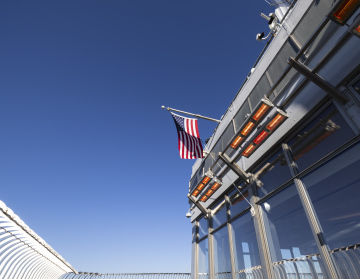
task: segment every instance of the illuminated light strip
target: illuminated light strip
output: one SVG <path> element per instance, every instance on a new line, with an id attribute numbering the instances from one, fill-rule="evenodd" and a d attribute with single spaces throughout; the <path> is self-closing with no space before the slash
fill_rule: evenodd
<path id="1" fill-rule="evenodd" d="M 252 130 L 255 126 L 255 123 L 251 122 L 249 122 L 241 132 L 242 135 L 247 136 Z"/>
<path id="2" fill-rule="evenodd" d="M 249 158 L 259 146 L 261 146 L 272 133 L 288 118 L 288 115 L 284 112 L 278 109 L 277 108 L 277 113 L 271 118 L 269 120 L 263 127 L 262 129 L 258 131 L 252 140 L 246 145 L 244 147 L 241 153 L 244 157 Z"/>
<path id="3" fill-rule="evenodd" d="M 356 36 L 360 38 L 360 16 L 358 16 L 357 19 L 355 19 L 351 26 L 348 28 L 348 32 L 352 33 Z"/>
<path id="4" fill-rule="evenodd" d="M 211 180 L 213 177 L 213 173 L 210 171 L 206 173 L 205 176 L 194 190 L 191 195 L 195 197 L 198 196 L 198 195 L 205 187 Z"/>
<path id="5" fill-rule="evenodd" d="M 222 181 L 219 179 L 215 177 L 214 180 L 215 181 L 213 185 L 212 185 L 210 189 L 208 189 L 204 195 L 200 198 L 200 201 L 204 202 L 208 200 L 208 198 L 209 198 L 219 189 L 222 184 Z"/>
<path id="6" fill-rule="evenodd" d="M 270 101 L 269 99 L 265 98 L 263 99 L 261 99 L 261 100 L 252 113 L 244 123 L 237 134 L 234 137 L 231 142 L 230 147 L 234 149 L 237 149 L 244 140 L 253 132 L 256 127 L 265 117 L 271 110 L 274 106 Z"/>
<path id="7" fill-rule="evenodd" d="M 262 104 L 260 108 L 252 118 L 253 119 L 258 122 L 263 116 L 270 108 L 270 106 L 266 104 Z"/>
<path id="8" fill-rule="evenodd" d="M 353 14 L 356 11 L 360 4 L 360 0 L 344 0 L 334 7 L 334 8 L 330 15 L 330 18 L 336 22 L 342 25 L 344 25 L 346 22 Z"/>
<path id="9" fill-rule="evenodd" d="M 231 147 L 231 148 L 236 149 L 243 140 L 244 138 L 245 137 L 237 136 L 235 140 L 232 142 Z"/>
<path id="10" fill-rule="evenodd" d="M 255 150 L 256 148 L 256 146 L 251 143 L 242 153 L 242 155 L 248 158 Z"/>

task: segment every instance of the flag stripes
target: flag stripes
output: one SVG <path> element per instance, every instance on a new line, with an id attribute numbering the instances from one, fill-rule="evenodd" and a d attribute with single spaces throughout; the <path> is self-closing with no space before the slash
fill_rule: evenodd
<path id="1" fill-rule="evenodd" d="M 198 129 L 197 119 L 183 117 L 179 115 L 175 114 L 171 112 L 173 118 L 177 129 L 178 135 L 178 146 L 180 157 L 183 159 L 195 159 L 203 157 L 203 150 Z"/>

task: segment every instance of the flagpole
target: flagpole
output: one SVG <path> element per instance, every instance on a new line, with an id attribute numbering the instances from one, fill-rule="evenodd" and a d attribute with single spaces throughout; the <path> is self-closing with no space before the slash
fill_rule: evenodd
<path id="1" fill-rule="evenodd" d="M 174 111 L 189 115 L 208 120 L 219 123 L 222 123 L 220 122 L 222 121 L 218 120 L 211 118 L 199 115 L 200 114 L 195 114 L 179 110 L 167 107 L 167 108 L 164 106 L 160 107 L 163 109 L 167 109 L 169 111 Z"/>

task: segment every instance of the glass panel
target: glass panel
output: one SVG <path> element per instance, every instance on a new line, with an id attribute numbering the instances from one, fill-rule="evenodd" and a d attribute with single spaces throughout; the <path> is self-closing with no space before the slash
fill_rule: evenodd
<path id="1" fill-rule="evenodd" d="M 279 150 L 274 156 L 270 158 L 270 160 L 258 169 L 255 173 L 256 178 L 260 180 L 262 187 L 258 186 L 258 195 L 260 198 L 266 195 L 290 179 L 291 175 L 290 170 L 287 164 L 282 150 Z"/>
<path id="2" fill-rule="evenodd" d="M 287 41 L 276 57 L 273 60 L 267 71 L 272 84 L 273 84 L 277 81 L 288 65 L 287 61 L 289 57 L 293 57 L 296 55 L 296 51 L 288 41 Z"/>
<path id="3" fill-rule="evenodd" d="M 209 275 L 208 252 L 208 238 L 207 238 L 202 241 L 198 243 L 198 279 L 209 279 Z"/>
<path id="4" fill-rule="evenodd" d="M 238 131 L 243 123 L 244 123 L 245 117 L 248 114 L 250 114 L 250 107 L 248 102 L 246 101 L 245 101 L 242 106 L 239 110 L 237 114 L 235 115 L 234 119 L 235 123 L 236 131 Z"/>
<path id="5" fill-rule="evenodd" d="M 202 218 L 201 220 L 200 218 L 199 225 L 199 239 L 200 239 L 208 234 L 208 220 L 204 218 Z"/>
<path id="6" fill-rule="evenodd" d="M 259 254 L 259 249 L 257 243 L 255 230 L 253 221 L 250 212 L 232 222 L 232 234 L 234 251 L 234 255 L 236 274 L 237 279 L 255 278 L 259 279 L 263 278 L 260 259 Z"/>
<path id="7" fill-rule="evenodd" d="M 360 272 L 360 249 L 353 246 L 360 242 L 360 175 L 359 171 L 360 163 L 360 142 L 356 145 L 303 178 L 303 181 L 307 188 L 322 227 L 328 247 L 333 255 L 344 278 L 358 278 L 357 276 Z M 337 248 L 349 248 L 340 250 Z"/>
<path id="8" fill-rule="evenodd" d="M 360 94 L 360 78 L 358 81 L 353 84 L 353 88 L 354 88 L 356 92 Z"/>
<path id="9" fill-rule="evenodd" d="M 227 214 L 226 205 L 225 201 L 223 201 L 219 203 L 213 208 L 216 211 L 214 216 L 213 217 L 213 229 L 215 229 L 227 221 Z"/>
<path id="10" fill-rule="evenodd" d="M 289 278 L 327 278 L 323 266 L 316 244 L 295 186 L 291 185 L 273 197 L 269 199 L 261 205 L 263 211 L 264 221 L 270 249 L 274 270 L 278 279 Z"/>
<path id="11" fill-rule="evenodd" d="M 316 118 L 304 129 L 288 143 L 292 150 L 293 157 L 300 172 L 323 157 L 355 136 L 354 132 L 351 129 L 334 105 L 331 105 Z"/>
<path id="12" fill-rule="evenodd" d="M 250 206 L 249 204 L 239 192 L 239 191 L 235 189 L 235 190 L 231 192 L 228 196 L 229 196 L 230 204 L 229 208 L 230 210 L 230 216 L 231 218 L 235 216 Z M 242 193 L 249 201 L 248 195 L 248 192 L 247 191 Z"/>
<path id="13" fill-rule="evenodd" d="M 251 103 L 251 107 L 254 109 L 256 106 L 264 96 L 269 90 L 270 88 L 270 84 L 265 74 L 264 74 L 260 80 L 251 93 L 249 97 L 250 103 Z"/>
<path id="14" fill-rule="evenodd" d="M 229 243 L 228 231 L 227 226 L 226 226 L 215 233 L 214 234 L 214 260 L 215 278 L 218 279 L 232 279 L 231 268 L 230 252 Z"/>

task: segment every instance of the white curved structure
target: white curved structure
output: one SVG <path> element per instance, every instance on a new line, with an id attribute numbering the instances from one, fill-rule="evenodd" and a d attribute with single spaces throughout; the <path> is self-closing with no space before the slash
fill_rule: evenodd
<path id="1" fill-rule="evenodd" d="M 0 278 L 5 279 L 18 278 L 37 279 L 41 278 L 48 279 L 58 279 L 63 275 L 68 273 L 77 274 L 76 270 L 57 253 L 41 238 L 26 225 L 4 202 L 0 201 Z"/>

